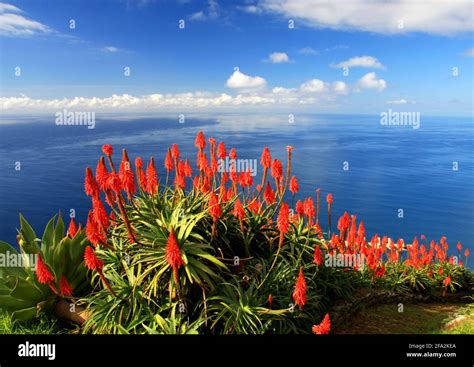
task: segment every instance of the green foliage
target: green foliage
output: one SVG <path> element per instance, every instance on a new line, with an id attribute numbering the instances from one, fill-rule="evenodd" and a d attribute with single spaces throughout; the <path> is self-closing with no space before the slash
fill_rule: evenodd
<path id="1" fill-rule="evenodd" d="M 60 295 L 60 279 L 65 276 L 73 290 L 73 295 L 83 295 L 89 286 L 86 269 L 83 263 L 83 257 L 84 249 L 88 242 L 83 231 L 79 231 L 72 239 L 64 234 L 65 230 L 61 215 L 56 221 L 56 216 L 51 219 L 45 228 L 41 241 L 36 235 L 29 223 L 20 215 L 20 221 L 21 225 L 18 236 L 20 252 L 6 242 L 0 241 L 0 253 L 8 266 L 0 266 L 0 309 L 10 313 L 13 320 L 30 320 L 43 310 L 50 311 L 57 300 L 61 298 L 69 298 Z M 49 285 L 40 283 L 35 273 L 35 266 L 39 255 L 54 277 L 54 281 Z"/>

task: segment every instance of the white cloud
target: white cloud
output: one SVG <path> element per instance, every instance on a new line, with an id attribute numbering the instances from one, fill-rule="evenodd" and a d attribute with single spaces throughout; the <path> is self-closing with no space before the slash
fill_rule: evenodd
<path id="1" fill-rule="evenodd" d="M 326 83 L 321 80 L 317 79 L 312 79 L 300 85 L 299 90 L 304 93 L 319 93 L 324 91 L 327 87 Z"/>
<path id="2" fill-rule="evenodd" d="M 190 20 L 201 21 L 210 20 L 214 20 L 218 18 L 221 12 L 221 9 L 217 1 L 213 0 L 208 0 L 207 4 L 207 8 L 204 10 L 202 10 L 192 14 L 189 18 Z"/>
<path id="3" fill-rule="evenodd" d="M 395 100 L 391 100 L 387 101 L 387 104 L 401 105 L 408 104 L 413 104 L 416 102 L 414 101 L 413 101 L 402 98 L 403 99 Z"/>
<path id="4" fill-rule="evenodd" d="M 344 82 L 340 81 L 336 81 L 331 84 L 331 87 L 335 94 L 343 95 L 347 95 L 349 92 L 349 86 Z"/>
<path id="5" fill-rule="evenodd" d="M 378 59 L 372 56 L 356 56 L 344 61 L 340 62 L 336 64 L 331 64 L 331 67 L 338 68 L 343 68 L 348 67 L 346 68 L 356 67 L 371 68 L 384 69 L 385 67 L 380 63 Z"/>
<path id="6" fill-rule="evenodd" d="M 239 70 L 235 70 L 233 74 L 229 77 L 225 85 L 230 88 L 246 90 L 251 89 L 260 89 L 266 86 L 266 81 L 264 78 L 257 76 L 250 76 L 243 73 Z"/>
<path id="7" fill-rule="evenodd" d="M 266 60 L 264 60 L 265 62 L 276 63 L 289 63 L 290 61 L 289 57 L 288 56 L 285 52 L 274 52 L 270 54 Z"/>
<path id="8" fill-rule="evenodd" d="M 0 35 L 11 37 L 27 37 L 39 34 L 45 34 L 53 31 L 47 26 L 34 20 L 28 18 L 22 14 L 22 10 L 10 4 L 4 3 L 0 3 Z"/>
<path id="9" fill-rule="evenodd" d="M 474 47 L 473 47 L 471 48 L 470 48 L 466 50 L 465 49 L 464 56 L 470 57 L 474 57 Z"/>
<path id="10" fill-rule="evenodd" d="M 384 90 L 387 86 L 386 80 L 377 78 L 377 76 L 375 72 L 371 72 L 366 74 L 361 78 L 359 80 L 357 83 L 356 88 L 359 89 L 375 89 L 379 91 L 380 91 Z"/>
<path id="11" fill-rule="evenodd" d="M 253 14 L 260 14 L 264 11 L 261 8 L 255 5 L 249 5 L 245 6 L 237 6 L 237 10 L 238 9 L 245 12 Z"/>
<path id="12" fill-rule="evenodd" d="M 115 53 L 121 51 L 120 49 L 114 46 L 106 46 L 101 49 L 106 52 Z"/>
<path id="13" fill-rule="evenodd" d="M 387 34 L 414 32 L 420 32 L 443 35 L 474 30 L 474 23 L 472 7 L 472 0 L 451 0 L 447 1 L 433 0 L 394 0 L 390 1 L 380 0 L 369 1 L 365 0 L 348 0 L 341 3 L 336 1 L 320 0 L 261 0 L 260 6 L 268 11 L 277 13 L 316 28 L 324 28 L 365 31 Z"/>
<path id="14" fill-rule="evenodd" d="M 307 46 L 308 47 L 304 47 L 298 50 L 298 53 L 304 55 L 318 55 L 319 53 L 319 52 L 311 47 Z"/>

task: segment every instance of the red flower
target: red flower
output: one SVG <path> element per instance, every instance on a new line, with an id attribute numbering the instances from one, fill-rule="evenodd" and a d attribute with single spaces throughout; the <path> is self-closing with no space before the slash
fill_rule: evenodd
<path id="1" fill-rule="evenodd" d="M 134 178 L 129 159 L 127 153 L 125 149 L 123 149 L 122 161 L 120 165 L 119 174 L 120 179 L 123 187 L 128 196 L 129 200 L 131 199 L 131 195 L 136 192 L 136 188 Z"/>
<path id="2" fill-rule="evenodd" d="M 277 220 L 277 228 L 278 228 L 280 232 L 280 236 L 287 233 L 289 228 L 289 206 L 287 203 L 283 203 L 280 208 Z"/>
<path id="3" fill-rule="evenodd" d="M 73 238 L 74 238 L 77 232 L 77 228 L 75 224 L 74 218 L 71 218 L 70 221 L 69 226 L 67 232 L 67 236 L 72 239 Z"/>
<path id="4" fill-rule="evenodd" d="M 462 246 L 460 242 L 457 243 L 457 248 L 458 252 L 461 252 L 462 248 Z"/>
<path id="5" fill-rule="evenodd" d="M 222 159 L 225 159 L 226 155 L 226 148 L 224 142 L 219 142 L 217 150 L 218 157 Z"/>
<path id="6" fill-rule="evenodd" d="M 305 305 L 306 301 L 306 282 L 304 276 L 302 267 L 300 265 L 300 271 L 296 282 L 294 291 L 292 295 L 293 299 L 297 305 L 298 305 L 302 308 Z"/>
<path id="7" fill-rule="evenodd" d="M 87 246 L 84 253 L 84 261 L 87 268 L 91 270 L 101 270 L 103 266 L 103 262 L 97 258 L 95 254 L 93 249 L 89 246 Z"/>
<path id="8" fill-rule="evenodd" d="M 323 260 L 322 257 L 322 253 L 320 247 L 321 246 L 316 245 L 314 255 L 314 261 L 313 261 L 316 265 L 320 266 L 321 265 Z"/>
<path id="9" fill-rule="evenodd" d="M 271 166 L 271 176 L 278 182 L 279 182 L 283 174 L 283 170 L 281 161 L 277 160 L 279 159 L 274 159 Z"/>
<path id="10" fill-rule="evenodd" d="M 146 176 L 143 170 L 143 162 L 141 157 L 136 157 L 135 160 L 135 164 L 137 176 L 137 179 L 139 183 L 140 188 L 143 190 L 146 188 Z"/>
<path id="11" fill-rule="evenodd" d="M 286 146 L 287 153 L 291 153 L 294 149 L 294 147 L 287 145 L 289 146 Z"/>
<path id="12" fill-rule="evenodd" d="M 169 171 L 173 170 L 174 166 L 171 150 L 168 147 L 168 149 L 165 160 L 164 165 L 165 169 L 168 171 Z"/>
<path id="13" fill-rule="evenodd" d="M 276 201 L 275 194 L 270 185 L 268 181 L 264 191 L 263 198 L 267 205 L 273 204 Z"/>
<path id="14" fill-rule="evenodd" d="M 271 167 L 271 155 L 268 147 L 264 147 L 263 152 L 261 158 L 261 164 L 263 167 L 267 169 Z"/>
<path id="15" fill-rule="evenodd" d="M 269 308 L 270 308 L 272 307 L 273 299 L 272 295 L 270 294 L 269 293 L 268 300 Z"/>
<path id="16" fill-rule="evenodd" d="M 104 157 L 101 157 L 97 165 L 96 170 L 96 179 L 101 189 L 104 190 L 107 188 L 107 180 L 109 173 L 106 167 Z"/>
<path id="17" fill-rule="evenodd" d="M 243 219 L 245 216 L 245 211 L 239 199 L 237 199 L 234 205 L 233 215 L 239 219 L 239 220 L 243 220 Z"/>
<path id="18" fill-rule="evenodd" d="M 69 297 L 72 296 L 73 289 L 72 288 L 64 275 L 62 275 L 60 282 L 60 294 L 63 296 Z"/>
<path id="19" fill-rule="evenodd" d="M 107 228 L 109 224 L 108 217 L 108 215 L 102 202 L 101 201 L 99 196 L 95 196 L 92 200 L 93 207 L 93 211 L 96 222 L 102 226 L 103 228 Z"/>
<path id="20" fill-rule="evenodd" d="M 172 228 L 169 236 L 167 241 L 166 254 L 166 260 L 175 273 L 179 269 L 181 265 L 184 265 L 184 262 L 181 256 L 180 250 L 173 228 Z"/>
<path id="21" fill-rule="evenodd" d="M 48 267 L 43 261 L 40 255 L 38 255 L 38 257 L 36 267 L 36 275 L 39 282 L 39 283 L 43 284 L 47 284 L 51 283 L 54 279 L 54 277 L 49 270 Z"/>
<path id="22" fill-rule="evenodd" d="M 296 211 L 299 215 L 303 215 L 304 213 L 304 205 L 302 201 L 300 200 L 298 200 L 296 204 Z"/>
<path id="23" fill-rule="evenodd" d="M 98 185 L 93 175 L 91 167 L 87 167 L 86 170 L 85 180 L 84 184 L 85 190 L 86 195 L 90 196 L 94 196 L 98 191 Z"/>
<path id="24" fill-rule="evenodd" d="M 205 148 L 206 144 L 205 137 L 202 131 L 199 131 L 196 137 L 195 142 L 195 146 L 201 150 Z"/>
<path id="25" fill-rule="evenodd" d="M 290 179 L 289 189 L 290 191 L 293 195 L 297 193 L 299 189 L 298 180 L 297 182 L 296 176 L 292 176 L 291 181 Z"/>
<path id="26" fill-rule="evenodd" d="M 184 165 L 184 175 L 187 177 L 192 177 L 192 168 L 187 158 Z"/>
<path id="27" fill-rule="evenodd" d="M 322 321 L 319 325 L 313 325 L 312 330 L 313 333 L 317 335 L 328 334 L 329 334 L 331 326 L 329 314 L 327 313 L 324 317 Z"/>
<path id="28" fill-rule="evenodd" d="M 106 185 L 108 189 L 112 190 L 116 193 L 118 194 L 121 191 L 122 187 L 122 183 L 118 174 L 112 172 L 108 175 Z"/>
<path id="29" fill-rule="evenodd" d="M 465 257 L 468 257 L 469 255 L 469 250 L 470 249 L 466 248 L 464 253 Z"/>
<path id="30" fill-rule="evenodd" d="M 451 283 L 451 277 L 448 275 L 443 281 L 443 285 L 444 287 L 448 287 Z"/>
<path id="31" fill-rule="evenodd" d="M 378 268 L 375 273 L 375 276 L 380 278 L 381 277 L 385 274 L 385 265 L 383 264 L 382 263 L 381 267 Z"/>
<path id="32" fill-rule="evenodd" d="M 172 146 L 171 150 L 171 154 L 174 159 L 178 160 L 180 156 L 180 153 L 178 145 L 175 142 Z"/>
<path id="33" fill-rule="evenodd" d="M 107 144 L 106 144 L 102 146 L 102 150 L 104 154 L 110 157 L 113 153 L 113 149 L 111 145 Z"/>
<path id="34" fill-rule="evenodd" d="M 310 224 L 314 223 L 312 221 L 315 214 L 315 211 L 314 202 L 312 198 L 313 197 L 309 197 L 305 199 L 304 204 L 304 214 L 307 216 L 310 223 Z"/>
<path id="35" fill-rule="evenodd" d="M 235 148 L 233 148 L 230 150 L 229 157 L 229 158 L 233 160 L 237 159 L 237 154 Z"/>
<path id="36" fill-rule="evenodd" d="M 331 206 L 333 202 L 333 197 L 331 193 L 329 193 L 326 198 L 326 200 L 328 204 L 328 206 Z"/>
<path id="37" fill-rule="evenodd" d="M 143 162 L 142 158 L 138 156 L 138 157 L 135 158 L 135 164 L 136 168 L 141 169 L 143 168 Z"/>
<path id="38" fill-rule="evenodd" d="M 217 196 L 213 193 L 215 192 L 211 192 L 208 204 L 209 212 L 212 217 L 214 222 L 216 222 L 222 214 L 222 212 Z"/>
<path id="39" fill-rule="evenodd" d="M 175 178 L 174 183 L 176 188 L 184 189 L 186 185 L 185 182 L 185 177 L 179 174 L 175 176 Z"/>
<path id="40" fill-rule="evenodd" d="M 87 237 L 92 244 L 95 245 L 106 242 L 106 239 L 104 233 L 99 226 L 95 215 L 93 210 L 89 210 L 88 218 L 86 226 L 86 233 Z"/>
<path id="41" fill-rule="evenodd" d="M 157 189 L 158 185 L 157 177 L 157 173 L 153 157 L 151 157 L 147 167 L 146 174 L 146 190 L 148 194 L 152 195 L 156 194 Z"/>

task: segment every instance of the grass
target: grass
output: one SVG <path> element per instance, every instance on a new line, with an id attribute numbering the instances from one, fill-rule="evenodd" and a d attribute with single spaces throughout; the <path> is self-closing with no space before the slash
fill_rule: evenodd
<path id="1" fill-rule="evenodd" d="M 64 333 L 65 331 L 61 329 L 56 320 L 50 318 L 44 314 L 42 314 L 37 318 L 29 322 L 25 323 L 16 322 L 12 320 L 11 316 L 6 313 L 2 312 L 0 315 L 0 334 L 6 335 L 9 334 L 55 334 Z"/>
<path id="2" fill-rule="evenodd" d="M 368 309 L 358 314 L 344 324 L 334 330 L 334 333 L 341 334 L 474 334 L 474 304 L 464 305 L 448 303 L 421 303 L 417 304 L 407 304 L 403 305 L 403 312 L 399 312 L 399 304 L 393 304 L 379 305 Z"/>

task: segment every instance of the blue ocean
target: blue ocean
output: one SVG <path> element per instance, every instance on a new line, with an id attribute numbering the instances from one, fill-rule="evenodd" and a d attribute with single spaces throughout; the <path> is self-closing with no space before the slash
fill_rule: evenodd
<path id="1" fill-rule="evenodd" d="M 22 212 L 40 235 L 49 218 L 59 211 L 67 217 L 71 209 L 75 209 L 77 221 L 84 223 L 91 203 L 84 193 L 83 184 L 85 167 L 90 166 L 94 168 L 101 153 L 101 146 L 106 143 L 113 145 L 118 162 L 121 148 L 126 148 L 132 160 L 139 155 L 145 159 L 155 156 L 159 174 L 164 173 L 163 162 L 167 148 L 173 143 L 179 144 L 182 155 L 195 162 L 194 137 L 200 129 L 208 136 L 224 141 L 228 148 L 235 147 L 239 158 L 260 160 L 262 148 L 268 145 L 273 156 L 286 162 L 286 145 L 294 146 L 292 171 L 297 176 L 300 186 L 299 198 L 315 194 L 315 189 L 320 188 L 323 199 L 329 191 L 334 196 L 333 213 L 338 217 L 346 210 L 364 222 L 368 236 L 377 234 L 409 240 L 422 234 L 437 241 L 445 234 L 453 252 L 458 240 L 472 251 L 474 240 L 474 127 L 472 118 L 422 116 L 419 129 L 409 126 L 388 126 L 380 124 L 380 116 L 344 115 L 296 115 L 293 122 L 285 115 L 224 115 L 187 117 L 181 122 L 177 116 L 119 116 L 97 117 L 94 130 L 83 126 L 57 126 L 52 116 L 4 117 L 0 128 L 0 239 L 14 244 L 18 222 L 18 214 Z M 323 214 L 322 223 L 326 229 L 326 218 Z"/>

